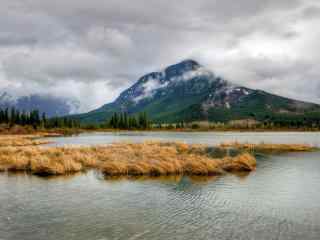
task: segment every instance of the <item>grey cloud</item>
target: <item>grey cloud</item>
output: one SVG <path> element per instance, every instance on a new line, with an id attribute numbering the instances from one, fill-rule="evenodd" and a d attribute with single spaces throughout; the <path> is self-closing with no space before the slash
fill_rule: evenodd
<path id="1" fill-rule="evenodd" d="M 27 36 L 23 37 L 20 36 L 16 34 L 10 33 L 6 33 L 2 32 L 0 35 L 0 45 L 3 46 L 12 46 L 27 45 L 31 46 L 36 44 L 37 42 L 37 40 L 35 38 Z"/>
<path id="2" fill-rule="evenodd" d="M 316 19 L 320 17 L 320 6 L 312 6 L 305 8 L 302 13 L 302 17 L 307 18 L 314 19 L 314 18 Z"/>
<path id="3" fill-rule="evenodd" d="M 79 81 L 89 81 L 106 77 L 106 74 L 102 71 L 104 64 L 103 60 L 98 58 L 98 57 L 85 52 L 77 51 L 79 49 L 68 49 L 62 48 L 60 49 L 39 49 L 25 53 L 17 53 L 3 60 L 3 67 L 6 74 L 9 79 L 20 79 L 22 80 L 27 79 L 30 81 L 37 81 L 45 84 L 51 83 L 53 84 L 57 81 L 63 81 L 67 79 L 75 79 Z"/>
<path id="4" fill-rule="evenodd" d="M 316 28 L 320 22 L 319 7 L 315 0 L 244 0 L 240 1 L 200 0 L 196 1 L 186 0 L 181 1 L 163 0 L 110 0 L 106 1 L 94 0 L 89 1 L 75 0 L 64 1 L 34 0 L 0 0 L 0 82 L 4 87 L 13 88 L 18 93 L 22 87 L 30 92 L 37 91 L 45 92 L 49 89 L 56 95 L 69 94 L 64 91 L 64 85 L 74 89 L 70 94 L 74 97 L 82 100 L 83 112 L 111 100 L 121 91 L 147 72 L 154 71 L 186 58 L 195 58 L 218 74 L 226 77 L 232 81 L 255 88 L 261 88 L 292 97 L 320 102 L 319 89 L 320 74 L 315 69 L 320 58 L 320 54 L 315 51 L 320 35 Z"/>

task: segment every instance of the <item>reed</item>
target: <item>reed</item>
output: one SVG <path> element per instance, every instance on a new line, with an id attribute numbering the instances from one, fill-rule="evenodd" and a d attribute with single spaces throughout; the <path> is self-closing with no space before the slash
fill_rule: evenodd
<path id="1" fill-rule="evenodd" d="M 232 148 L 242 150 L 250 151 L 269 152 L 305 152 L 312 151 L 316 150 L 316 148 L 310 145 L 306 144 L 273 144 L 261 143 L 257 144 L 245 143 L 231 142 L 233 143 L 224 143 L 219 146 L 222 148 Z"/>
<path id="2" fill-rule="evenodd" d="M 0 138 L 0 147 L 7 147 L 11 146 L 16 147 L 31 146 L 35 146 L 49 143 L 48 141 L 41 139 L 36 139 L 43 136 L 39 135 L 1 135 Z"/>
<path id="3" fill-rule="evenodd" d="M 0 169 L 8 171 L 27 171 L 39 175 L 61 175 L 94 169 L 98 170 L 109 176 L 152 176 L 175 175 L 195 175 L 204 176 L 221 174 L 227 171 L 250 171 L 255 170 L 256 164 L 255 158 L 251 155 L 246 153 L 233 157 L 214 158 L 209 155 L 206 146 L 200 145 L 189 145 L 181 143 L 146 142 L 138 144 L 121 143 L 105 146 L 83 147 L 57 147 L 53 148 L 29 146 L 27 147 L 4 147 L 0 148 Z"/>

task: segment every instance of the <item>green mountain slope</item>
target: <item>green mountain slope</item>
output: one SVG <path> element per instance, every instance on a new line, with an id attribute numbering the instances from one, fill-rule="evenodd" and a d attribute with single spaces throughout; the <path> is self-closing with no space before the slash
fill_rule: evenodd
<path id="1" fill-rule="evenodd" d="M 103 122 L 107 119 L 115 112 L 126 112 L 129 114 L 135 114 L 141 112 L 147 112 L 153 121 L 158 122 L 169 122 L 203 120 L 226 122 L 232 120 L 252 118 L 260 121 L 269 120 L 287 119 L 289 121 L 306 121 L 306 118 L 316 120 L 320 120 L 320 105 L 289 99 L 262 91 L 235 85 L 217 76 L 212 72 L 206 69 L 193 60 L 187 60 L 175 65 L 170 66 L 161 72 L 156 72 L 148 74 L 139 79 L 133 86 L 126 90 L 113 102 L 105 105 L 100 108 L 85 114 L 73 116 L 85 123 L 92 123 Z"/>

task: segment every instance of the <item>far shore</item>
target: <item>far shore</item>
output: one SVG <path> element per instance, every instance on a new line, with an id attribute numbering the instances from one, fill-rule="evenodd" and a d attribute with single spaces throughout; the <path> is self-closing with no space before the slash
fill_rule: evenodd
<path id="1" fill-rule="evenodd" d="M 320 129 L 289 129 L 285 128 L 273 129 L 241 129 L 237 128 L 219 129 L 161 129 L 155 128 L 143 130 L 139 129 L 132 129 L 128 130 L 124 129 L 87 129 L 83 128 L 85 129 L 79 129 L 80 133 L 101 132 L 179 132 L 230 132 L 319 132 L 320 134 Z"/>
<path id="2" fill-rule="evenodd" d="M 216 133 L 241 132 L 291 132 L 311 132 L 320 133 L 320 130 L 315 128 L 314 129 L 306 128 L 242 128 L 194 128 L 164 128 L 134 129 L 117 129 L 92 127 L 80 128 L 59 128 L 47 129 L 39 128 L 35 129 L 29 126 L 20 126 L 16 125 L 11 127 L 2 125 L 0 127 L 0 136 L 15 135 L 32 135 L 42 137 L 56 137 L 63 136 L 76 135 L 84 133 L 93 133 L 98 132 L 102 133 L 104 132 L 108 133 L 119 132 L 163 132 L 184 133 L 203 132 L 201 133 L 209 132 Z"/>
<path id="3" fill-rule="evenodd" d="M 319 129 L 315 130 L 309 129 L 235 129 L 179 129 L 156 129 L 158 128 L 150 129 L 144 129 L 146 130 L 138 129 L 90 129 L 83 128 L 79 129 L 70 129 L 66 131 L 61 130 L 55 130 L 53 129 L 48 132 L 42 132 L 43 134 L 47 134 L 48 137 L 54 137 L 75 135 L 89 133 L 107 133 L 130 132 L 135 133 L 135 132 L 139 133 L 157 132 L 162 133 L 160 132 L 181 133 L 229 133 L 233 132 L 242 133 L 270 133 L 275 132 L 282 133 L 280 132 L 301 133 L 305 132 L 312 133 L 320 133 Z"/>

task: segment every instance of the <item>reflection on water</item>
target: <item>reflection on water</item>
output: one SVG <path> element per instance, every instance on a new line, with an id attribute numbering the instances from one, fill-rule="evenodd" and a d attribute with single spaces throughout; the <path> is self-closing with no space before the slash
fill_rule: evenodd
<path id="1" fill-rule="evenodd" d="M 177 183 L 181 182 L 183 178 L 188 180 L 195 184 L 200 183 L 207 183 L 210 181 L 212 182 L 216 180 L 222 176 L 188 176 L 178 175 L 158 176 L 114 176 L 104 175 L 103 178 L 108 181 L 112 181 L 116 182 L 123 181 L 136 181 L 140 182 L 144 181 L 162 183 Z M 246 172 L 242 173 L 236 173 L 235 175 L 240 177 L 249 175 L 249 172 Z M 101 177 L 102 174 L 97 174 Z"/>
<path id="2" fill-rule="evenodd" d="M 48 240 L 65 239 L 90 240 L 113 239 L 252 239 L 320 239 L 320 153 L 313 153 L 285 154 L 259 157 L 257 171 L 243 176 L 230 175 L 208 178 L 173 176 L 169 178 L 147 179 L 106 179 L 98 173 L 90 172 L 70 177 L 62 177 L 47 179 L 25 174 L 0 174 L 0 239 Z"/>
<path id="3" fill-rule="evenodd" d="M 175 183 L 180 182 L 183 176 L 182 175 L 178 175 L 160 176 L 112 176 L 100 174 L 98 174 L 99 176 L 103 175 L 103 178 L 108 181 L 113 181 L 117 182 L 122 181 L 135 181 L 139 182 L 146 181 L 150 182 L 154 181 L 159 182 L 173 182 Z"/>

